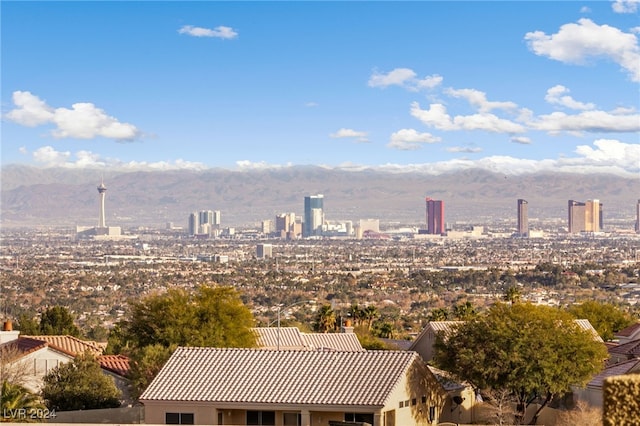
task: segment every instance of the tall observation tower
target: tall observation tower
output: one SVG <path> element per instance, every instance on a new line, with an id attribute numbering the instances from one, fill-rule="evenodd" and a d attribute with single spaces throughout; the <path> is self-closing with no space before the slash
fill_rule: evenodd
<path id="1" fill-rule="evenodd" d="M 98 228 L 106 228 L 105 211 L 105 197 L 107 189 L 103 182 L 97 187 L 97 188 L 100 198 L 100 207 L 98 224 Z"/>

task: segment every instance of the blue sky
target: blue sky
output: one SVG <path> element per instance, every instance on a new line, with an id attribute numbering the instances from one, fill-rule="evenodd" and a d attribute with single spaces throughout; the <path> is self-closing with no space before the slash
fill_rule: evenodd
<path id="1" fill-rule="evenodd" d="M 41 166 L 90 167 L 132 170 L 224 167 L 238 169 L 312 165 L 356 169 L 368 167 L 391 171 L 420 170 L 433 173 L 476 167 L 506 173 L 545 171 L 609 172 L 634 176 L 640 175 L 640 25 L 638 0 L 627 1 L 357 2 L 2 2 L 2 165 L 18 163 Z"/>

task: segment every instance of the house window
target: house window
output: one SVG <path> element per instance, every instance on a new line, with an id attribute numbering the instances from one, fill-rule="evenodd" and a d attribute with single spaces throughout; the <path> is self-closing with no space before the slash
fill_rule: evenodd
<path id="1" fill-rule="evenodd" d="M 399 408 L 403 408 L 404 406 L 404 401 L 400 401 L 399 404 Z"/>
<path id="2" fill-rule="evenodd" d="M 249 411 L 249 409 L 246 413 L 246 425 L 275 426 L 275 411 Z"/>
<path id="3" fill-rule="evenodd" d="M 395 410 L 385 411 L 384 416 L 385 422 L 385 426 L 395 426 L 396 414 Z"/>
<path id="4" fill-rule="evenodd" d="M 286 426 L 300 426 L 301 424 L 301 415 L 300 413 L 296 413 L 290 412 L 292 413 L 283 413 L 283 425 Z"/>
<path id="5" fill-rule="evenodd" d="M 421 402 L 424 404 L 427 402 L 427 398 L 425 394 L 424 396 L 423 394 Z"/>
<path id="6" fill-rule="evenodd" d="M 415 398 L 414 397 L 411 401 L 411 405 L 413 406 L 417 404 L 417 399 Z"/>
<path id="7" fill-rule="evenodd" d="M 372 413 L 345 413 L 345 417 L 344 418 L 345 422 L 364 422 L 368 423 L 372 425 L 374 424 L 374 414 Z"/>
<path id="8" fill-rule="evenodd" d="M 194 413 L 175 413 L 167 412 L 165 415 L 165 424 L 176 424 L 191 425 L 195 424 L 194 421 Z"/>
<path id="9" fill-rule="evenodd" d="M 435 422 L 436 420 L 436 410 L 435 406 L 430 406 L 429 409 L 429 421 L 431 422 Z"/>

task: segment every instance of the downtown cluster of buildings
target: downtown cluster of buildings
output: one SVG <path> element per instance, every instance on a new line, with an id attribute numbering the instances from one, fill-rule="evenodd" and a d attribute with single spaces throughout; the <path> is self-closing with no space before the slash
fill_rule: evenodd
<path id="1" fill-rule="evenodd" d="M 291 212 L 276 215 L 275 221 L 263 220 L 257 233 L 283 239 L 289 239 L 331 237 L 343 237 L 359 239 L 365 237 L 381 237 L 379 219 L 361 219 L 354 224 L 352 220 L 340 221 L 330 221 L 325 218 L 324 207 L 324 195 L 319 194 L 304 196 L 304 212 L 302 218 Z M 603 204 L 597 199 L 584 201 L 568 200 L 568 217 L 567 230 L 568 234 L 597 233 L 604 231 Z M 188 219 L 188 235 L 202 237 L 230 236 L 236 233 L 234 228 L 222 228 L 221 215 L 220 210 L 204 210 L 190 213 Z M 446 236 L 465 236 L 451 228 L 445 221 L 445 204 L 443 200 L 437 200 L 427 197 L 425 201 L 426 227 L 417 231 L 417 235 Z M 103 182 L 97 188 L 99 195 L 99 213 L 97 227 L 77 226 L 76 233 L 79 238 L 126 238 L 131 236 L 122 236 L 120 227 L 112 227 L 106 225 L 105 204 L 106 187 Z M 525 238 L 542 236 L 541 231 L 530 231 L 529 226 L 528 200 L 517 199 L 517 227 L 512 236 Z M 640 234 L 640 198 L 636 205 L 635 231 Z M 479 236 L 484 232 L 483 227 L 474 227 L 470 236 Z M 169 222 L 168 227 L 173 228 L 173 224 Z"/>

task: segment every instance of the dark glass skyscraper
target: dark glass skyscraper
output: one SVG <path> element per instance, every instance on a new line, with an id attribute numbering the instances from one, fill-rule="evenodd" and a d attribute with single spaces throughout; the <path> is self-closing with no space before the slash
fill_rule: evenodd
<path id="1" fill-rule="evenodd" d="M 319 194 L 314 196 L 305 196 L 304 201 L 304 214 L 303 233 L 303 237 L 318 236 L 322 235 L 322 227 L 324 223 L 323 200 L 323 195 Z"/>

